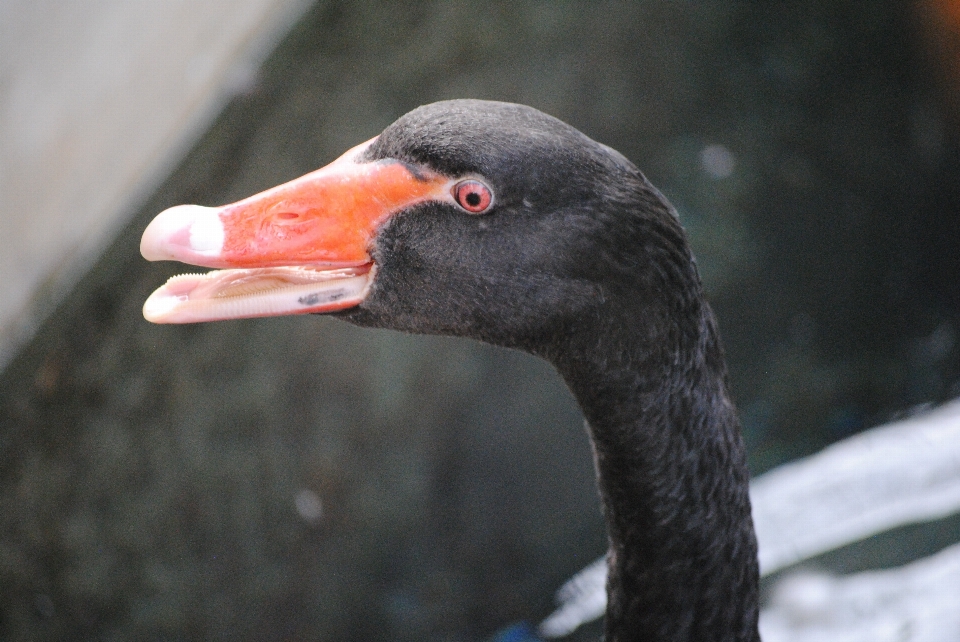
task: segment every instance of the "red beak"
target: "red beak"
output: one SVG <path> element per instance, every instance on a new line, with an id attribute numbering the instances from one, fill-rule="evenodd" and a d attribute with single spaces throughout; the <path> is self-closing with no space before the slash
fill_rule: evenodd
<path id="1" fill-rule="evenodd" d="M 144 317 L 155 323 L 175 323 L 336 311 L 360 304 L 369 290 L 376 272 L 370 253 L 378 229 L 394 214 L 424 201 L 454 201 L 451 192 L 453 180 L 428 171 L 412 172 L 406 164 L 389 160 L 361 163 L 356 160 L 372 140 L 354 148 L 324 168 L 231 205 L 215 208 L 187 205 L 173 207 L 159 214 L 147 227 L 141 241 L 141 254 L 149 260 L 175 260 L 199 266 L 231 269 L 173 277 L 149 297 L 144 306 Z"/>

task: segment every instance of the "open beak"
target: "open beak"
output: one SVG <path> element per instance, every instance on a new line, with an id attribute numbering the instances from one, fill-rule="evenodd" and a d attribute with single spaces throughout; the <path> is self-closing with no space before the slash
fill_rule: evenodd
<path id="1" fill-rule="evenodd" d="M 142 309 L 146 319 L 156 323 L 181 323 L 294 314 L 330 312 L 360 305 L 371 287 L 377 269 L 369 253 L 378 229 L 393 215 L 419 202 L 452 200 L 452 180 L 428 171 L 412 171 L 406 164 L 389 160 L 361 163 L 356 160 L 372 140 L 354 148 L 329 165 L 297 179 L 238 202 L 215 208 L 187 205 L 176 206 L 163 211 L 145 228 L 140 251 L 147 260 L 175 260 L 202 267 L 225 268 L 202 274 L 179 274 L 149 296 Z"/>

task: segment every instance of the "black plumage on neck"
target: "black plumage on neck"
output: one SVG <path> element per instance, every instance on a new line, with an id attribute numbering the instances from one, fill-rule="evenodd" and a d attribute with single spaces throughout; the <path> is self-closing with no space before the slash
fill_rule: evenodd
<path id="1" fill-rule="evenodd" d="M 695 334 L 675 332 L 649 337 L 656 345 L 634 342 L 611 324 L 604 323 L 609 333 L 589 332 L 590 350 L 565 351 L 553 360 L 583 409 L 594 451 L 600 493 L 610 541 L 608 600 L 605 628 L 607 642 L 641 640 L 756 640 L 758 607 L 757 547 L 750 514 L 747 471 L 738 422 L 727 392 L 721 350 L 709 306 L 702 302 Z"/>
<path id="2" fill-rule="evenodd" d="M 599 488 L 611 543 L 606 642 L 689 640 L 758 641 L 758 566 L 748 493 L 748 476 L 738 420 L 728 395 L 723 352 L 712 313 L 704 298 L 696 264 L 674 210 L 630 161 L 561 122 L 526 107 L 458 100 L 415 110 L 387 129 L 367 153 L 366 160 L 392 159 L 451 175 L 477 175 L 489 182 L 498 200 L 489 216 L 466 216 L 430 203 L 400 213 L 378 233 L 373 255 L 380 271 L 370 295 L 359 308 L 342 313 L 349 321 L 423 333 L 465 336 L 530 352 L 553 362 L 584 411 L 595 454 Z"/>

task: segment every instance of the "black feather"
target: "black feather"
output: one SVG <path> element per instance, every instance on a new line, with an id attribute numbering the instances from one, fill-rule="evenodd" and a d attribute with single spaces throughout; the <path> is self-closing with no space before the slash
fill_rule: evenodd
<path id="1" fill-rule="evenodd" d="M 723 353 L 712 312 L 706 303 L 693 256 L 674 210 L 630 161 L 562 122 L 525 106 L 479 101 L 451 101 L 420 107 L 389 126 L 366 152 L 365 161 L 392 159 L 454 177 L 479 176 L 494 190 L 495 202 L 490 211 L 478 216 L 441 203 L 422 204 L 395 216 L 378 232 L 372 254 L 379 270 L 371 293 L 360 307 L 338 314 L 355 323 L 426 333 L 465 336 L 538 354 L 554 364 L 582 406 L 594 447 L 599 487 L 611 544 L 606 639 L 610 642 L 677 640 L 758 640 L 758 571 L 744 451 L 738 421 L 728 394 Z"/>

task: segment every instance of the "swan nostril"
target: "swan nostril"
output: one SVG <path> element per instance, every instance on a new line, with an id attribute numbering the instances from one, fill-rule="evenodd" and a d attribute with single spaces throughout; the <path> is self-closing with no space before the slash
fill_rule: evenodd
<path id="1" fill-rule="evenodd" d="M 282 212 L 278 214 L 277 213 L 277 217 L 284 220 L 291 220 L 299 218 L 299 214 L 292 212 Z"/>

